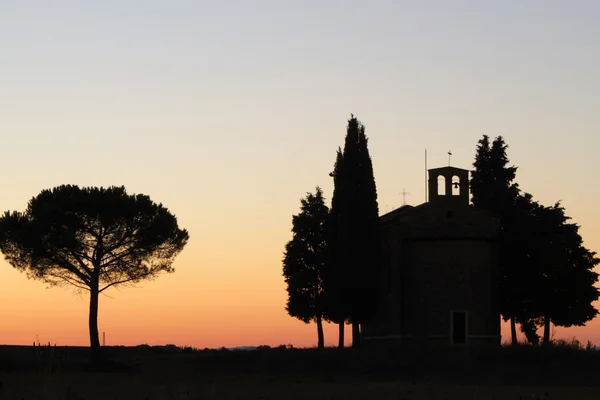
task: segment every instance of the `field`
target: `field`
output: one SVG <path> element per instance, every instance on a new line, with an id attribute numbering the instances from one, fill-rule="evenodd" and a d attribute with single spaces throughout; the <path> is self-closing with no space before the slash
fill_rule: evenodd
<path id="1" fill-rule="evenodd" d="M 379 350 L 373 349 L 325 349 L 261 348 L 254 351 L 203 350 L 157 347 L 106 347 L 103 352 L 112 362 L 93 370 L 87 363 L 88 349 L 82 348 L 0 346 L 0 399 L 34 400 L 157 399 L 392 399 L 396 400 L 431 399 L 600 399 L 600 351 L 579 350 L 566 346 L 547 349 L 522 347 L 483 351 L 459 349 L 437 351 L 412 349 Z"/>

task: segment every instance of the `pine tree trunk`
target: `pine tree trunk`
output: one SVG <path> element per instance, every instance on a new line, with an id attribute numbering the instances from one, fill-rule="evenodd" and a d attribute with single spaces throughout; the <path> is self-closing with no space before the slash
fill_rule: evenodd
<path id="1" fill-rule="evenodd" d="M 343 321 L 338 324 L 339 332 L 339 337 L 338 348 L 344 348 L 345 346 L 345 330 L 344 321 Z"/>
<path id="2" fill-rule="evenodd" d="M 318 333 L 318 348 L 320 349 L 324 348 L 324 334 L 323 330 L 322 319 L 320 315 L 317 315 L 316 320 L 317 329 Z"/>
<path id="3" fill-rule="evenodd" d="M 97 280 L 96 282 L 92 282 L 90 289 L 90 298 L 89 321 L 89 326 L 90 344 L 92 356 L 92 362 L 97 363 L 100 358 L 100 344 L 98 330 L 98 308 L 99 288 Z"/>
<path id="4" fill-rule="evenodd" d="M 360 326 L 358 323 L 354 322 L 352 324 L 352 347 L 355 348 L 359 348 L 361 344 L 360 335 Z"/>
<path id="5" fill-rule="evenodd" d="M 547 347 L 550 343 L 550 335 L 551 321 L 549 317 L 545 315 L 544 320 L 544 326 L 543 345 Z"/>
<path id="6" fill-rule="evenodd" d="M 518 343 L 515 318 L 513 317 L 510 318 L 511 338 L 511 344 L 514 346 L 518 344 Z"/>

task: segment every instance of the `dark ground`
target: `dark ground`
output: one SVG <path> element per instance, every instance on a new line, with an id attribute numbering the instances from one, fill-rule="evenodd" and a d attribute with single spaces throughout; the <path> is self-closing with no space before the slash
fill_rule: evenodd
<path id="1" fill-rule="evenodd" d="M 255 351 L 201 350 L 159 347 L 106 347 L 103 354 L 112 361 L 98 370 L 92 369 L 87 362 L 89 349 L 76 347 L 48 347 L 0 346 L 0 378 L 3 388 L 0 399 L 97 399 L 187 399 L 250 398 L 254 399 L 305 398 L 327 399 L 340 398 L 440 399 L 477 398 L 487 399 L 584 398 L 600 398 L 600 351 L 578 350 L 564 346 L 549 349 L 522 347 L 491 350 L 441 349 L 436 350 L 390 349 L 324 349 L 262 348 Z"/>

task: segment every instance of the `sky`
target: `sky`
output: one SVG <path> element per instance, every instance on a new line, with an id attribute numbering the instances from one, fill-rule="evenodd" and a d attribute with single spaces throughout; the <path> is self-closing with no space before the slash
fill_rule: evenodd
<path id="1" fill-rule="evenodd" d="M 599 26 L 600 3 L 594 0 L 457 1 L 251 0 L 189 1 L 109 0 L 101 2 L 22 0 L 0 1 L 0 170 L 4 171 L 1 182 L 0 210 L 24 210 L 28 200 L 44 189 L 67 183 L 85 186 L 124 185 L 130 193 L 144 193 L 169 208 L 191 235 L 187 246 L 174 262 L 176 272 L 132 288 L 112 289 L 100 298 L 99 325 L 108 345 L 171 344 L 205 347 L 292 344 L 297 347 L 316 345 L 316 328 L 289 317 L 285 311 L 286 294 L 281 262 L 285 243 L 291 239 L 291 220 L 306 193 L 320 185 L 329 203 L 332 191 L 331 173 L 337 148 L 343 145 L 348 117 L 353 113 L 366 125 L 381 213 L 403 205 L 402 190 L 407 190 L 407 204 L 421 204 L 425 198 L 424 148 L 430 168 L 447 165 L 449 149 L 454 167 L 471 169 L 478 140 L 484 135 L 505 137 L 511 163 L 518 167 L 517 183 L 545 206 L 561 200 L 590 250 L 600 251 L 600 217 L 596 211 L 600 188 L 600 131 Z M 88 298 L 69 289 L 52 288 L 28 279 L 2 260 L 0 264 L 0 344 L 30 344 L 34 341 L 73 345 L 89 345 L 87 328 Z M 596 319 L 583 328 L 555 328 L 554 336 L 600 343 L 600 321 Z M 336 326 L 326 326 L 326 344 L 337 342 Z"/>

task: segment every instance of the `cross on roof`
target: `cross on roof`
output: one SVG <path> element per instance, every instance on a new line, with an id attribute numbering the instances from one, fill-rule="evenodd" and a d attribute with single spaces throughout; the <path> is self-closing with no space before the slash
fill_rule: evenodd
<path id="1" fill-rule="evenodd" d="M 403 191 L 399 193 L 399 194 L 403 196 L 403 205 L 406 205 L 406 195 L 407 195 L 411 194 L 407 192 L 406 191 L 403 187 Z"/>

